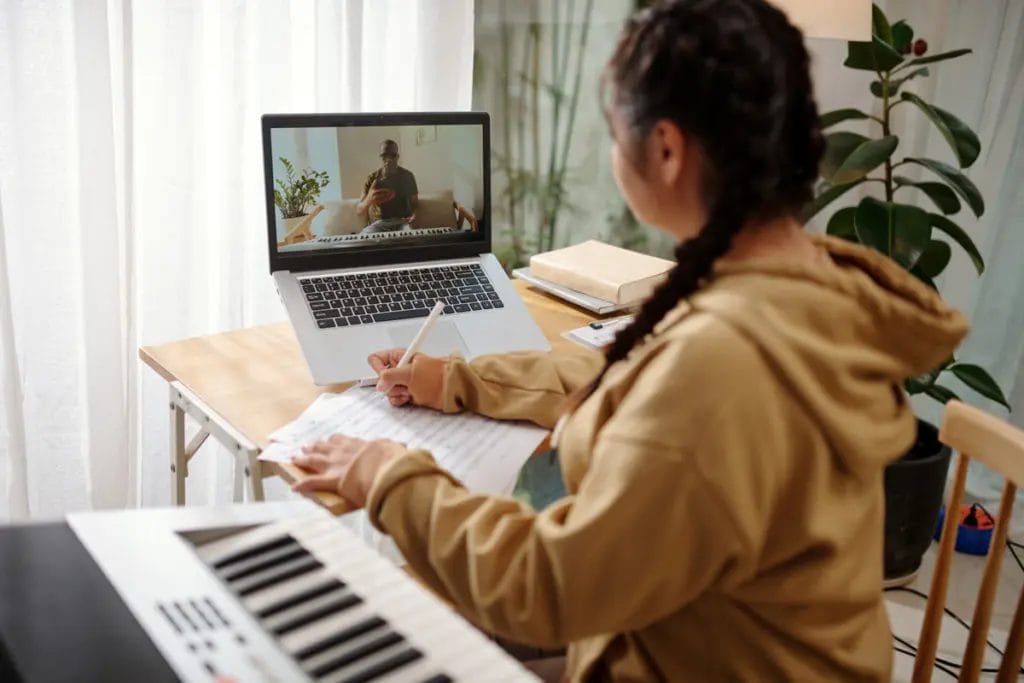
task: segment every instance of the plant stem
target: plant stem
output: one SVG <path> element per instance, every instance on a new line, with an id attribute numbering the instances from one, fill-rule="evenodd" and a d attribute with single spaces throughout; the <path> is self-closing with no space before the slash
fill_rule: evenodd
<path id="1" fill-rule="evenodd" d="M 885 74 L 879 73 L 883 96 L 883 136 L 890 136 L 890 109 L 889 100 L 890 72 L 886 70 Z M 892 170 L 891 155 L 885 160 L 885 176 L 884 181 L 886 201 L 891 203 L 893 199 Z M 892 255 L 894 244 L 894 233 L 890 220 L 888 235 L 888 254 Z"/>

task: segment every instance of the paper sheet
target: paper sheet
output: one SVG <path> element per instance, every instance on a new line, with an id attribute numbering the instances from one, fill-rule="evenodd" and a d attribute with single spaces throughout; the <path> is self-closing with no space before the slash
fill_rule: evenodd
<path id="1" fill-rule="evenodd" d="M 589 348 L 596 350 L 600 350 L 613 342 L 616 334 L 632 322 L 634 316 L 626 316 L 606 321 L 597 321 L 598 328 L 589 325 L 564 332 L 563 337 Z"/>
<path id="2" fill-rule="evenodd" d="M 452 415 L 414 406 L 392 407 L 383 394 L 372 389 L 355 387 L 339 394 L 323 394 L 296 420 L 271 434 L 272 445 L 260 454 L 261 461 L 289 462 L 302 445 L 326 438 L 336 433 L 363 439 L 389 438 L 412 447 L 429 450 L 439 465 L 453 474 L 472 492 L 507 494 L 512 492 L 520 469 L 547 434 L 547 430 L 524 423 L 501 421 L 466 413 Z M 345 523 L 376 550 L 396 563 L 402 563 L 401 555 L 390 539 L 373 529 L 363 511 L 346 515 Z"/>

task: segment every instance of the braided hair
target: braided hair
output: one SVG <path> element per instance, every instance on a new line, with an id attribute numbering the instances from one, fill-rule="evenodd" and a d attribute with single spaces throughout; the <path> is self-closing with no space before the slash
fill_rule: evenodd
<path id="1" fill-rule="evenodd" d="M 809 73 L 809 59 L 802 36 L 782 12 L 762 0 L 665 0 L 638 12 L 628 20 L 606 70 L 604 84 L 612 85 L 612 104 L 637 149 L 659 120 L 671 120 L 704 150 L 702 191 L 709 199 L 707 221 L 697 235 L 680 243 L 675 250 L 676 264 L 665 281 L 643 305 L 632 324 L 620 332 L 607 350 L 604 370 L 582 394 L 576 405 L 598 385 L 610 365 L 627 357 L 632 348 L 653 332 L 659 321 L 682 300 L 697 291 L 711 275 L 714 262 L 730 249 L 734 235 L 750 220 L 767 220 L 796 213 L 812 196 L 823 144 Z"/>

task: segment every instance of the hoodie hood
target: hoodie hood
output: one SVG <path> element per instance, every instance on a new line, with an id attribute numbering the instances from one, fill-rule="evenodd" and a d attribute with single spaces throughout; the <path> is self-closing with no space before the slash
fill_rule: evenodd
<path id="1" fill-rule="evenodd" d="M 758 347 L 780 379 L 823 429 L 838 455 L 848 468 L 877 467 L 879 458 L 888 462 L 904 454 L 915 438 L 914 417 L 901 387 L 906 378 L 926 373 L 949 358 L 968 330 L 964 316 L 947 306 L 936 293 L 885 256 L 873 250 L 835 238 L 814 235 L 815 242 L 830 255 L 831 265 L 814 266 L 773 258 L 717 263 L 712 283 L 691 298 L 692 310 L 706 312 L 730 324 Z"/>

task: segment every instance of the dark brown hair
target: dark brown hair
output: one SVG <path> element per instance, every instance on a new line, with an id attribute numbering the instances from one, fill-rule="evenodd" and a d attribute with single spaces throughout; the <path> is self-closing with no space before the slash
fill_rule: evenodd
<path id="1" fill-rule="evenodd" d="M 703 179 L 709 209 L 707 222 L 697 235 L 679 244 L 675 251 L 677 263 L 666 280 L 643 305 L 631 326 L 622 330 L 607 349 L 605 369 L 578 399 L 576 405 L 598 385 L 608 367 L 626 356 L 678 302 L 694 293 L 710 277 L 714 262 L 730 248 L 733 237 L 749 219 L 769 219 L 796 213 L 812 196 L 823 145 L 809 72 L 809 60 L 802 35 L 783 14 L 764 0 L 666 0 L 638 12 L 628 20 L 605 72 L 618 120 L 625 124 L 633 149 L 643 149 L 642 143 L 658 120 L 670 120 L 702 148 L 706 161 Z"/>

